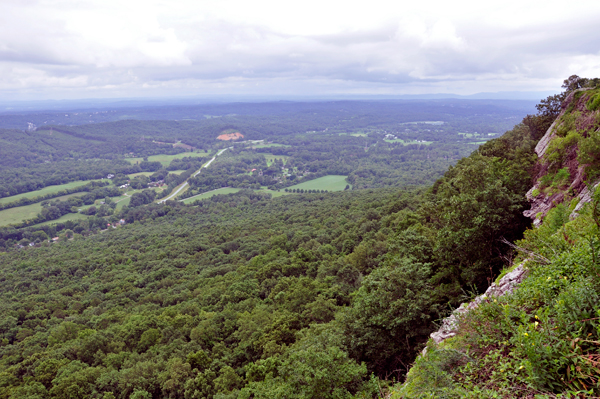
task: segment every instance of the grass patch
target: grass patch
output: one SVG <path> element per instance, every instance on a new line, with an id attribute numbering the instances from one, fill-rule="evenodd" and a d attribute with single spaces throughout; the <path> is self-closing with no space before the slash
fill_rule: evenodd
<path id="1" fill-rule="evenodd" d="M 78 181 L 59 185 L 55 185 L 46 187 L 42 189 L 25 193 L 19 194 L 12 196 L 8 197 L 0 198 L 0 204 L 8 203 L 20 200 L 22 198 L 33 198 L 50 194 L 54 194 L 60 191 L 77 187 L 82 186 L 98 179 L 92 180 Z"/>
<path id="2" fill-rule="evenodd" d="M 152 162 L 156 161 L 161 163 L 165 167 L 169 165 L 172 160 L 176 159 L 180 159 L 186 157 L 197 157 L 202 158 L 209 157 L 210 153 L 200 152 L 186 152 L 178 154 L 170 155 L 162 154 L 150 156 L 148 157 L 148 161 Z M 126 158 L 124 159 L 132 164 L 140 163 L 139 162 L 143 161 L 143 157 L 137 157 L 133 158 Z"/>
<path id="3" fill-rule="evenodd" d="M 183 200 L 181 201 L 185 204 L 189 204 L 194 202 L 197 200 L 202 200 L 207 199 L 215 195 L 222 194 L 230 194 L 235 193 L 241 190 L 240 188 L 221 188 L 219 189 L 214 190 L 201 194 Z"/>
<path id="4" fill-rule="evenodd" d="M 20 223 L 26 220 L 32 219 L 36 217 L 41 211 L 42 207 L 40 203 L 33 204 L 12 208 L 0 211 L 0 226 L 5 226 Z"/>
<path id="5" fill-rule="evenodd" d="M 49 224 L 63 223 L 68 221 L 81 220 L 85 219 L 89 216 L 79 213 L 70 213 L 64 215 L 57 219 L 40 223 L 35 225 L 36 226 L 51 225 Z"/>
<path id="6" fill-rule="evenodd" d="M 316 179 L 300 183 L 290 187 L 288 187 L 288 190 L 294 189 L 315 190 L 342 191 L 343 191 L 348 183 L 346 180 L 347 176 L 341 175 L 328 175 Z"/>
<path id="7" fill-rule="evenodd" d="M 272 198 L 275 198 L 283 196 L 292 194 L 293 193 L 286 192 L 282 189 L 281 191 L 271 190 L 265 187 L 261 187 L 261 189 L 259 190 L 255 190 L 256 192 L 263 193 L 267 193 L 271 194 Z"/>
<path id="8" fill-rule="evenodd" d="M 264 156 L 267 162 L 267 165 L 270 166 L 273 164 L 274 160 L 279 159 L 283 161 L 284 165 L 286 164 L 290 156 L 276 155 L 269 153 L 262 153 Z"/>

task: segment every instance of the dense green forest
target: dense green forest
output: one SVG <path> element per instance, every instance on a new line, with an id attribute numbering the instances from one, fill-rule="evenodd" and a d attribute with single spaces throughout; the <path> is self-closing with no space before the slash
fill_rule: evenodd
<path id="1" fill-rule="evenodd" d="M 566 87 L 565 94 L 540 102 L 537 115 L 530 115 L 503 136 L 486 142 L 468 157 L 457 160 L 467 148 L 452 142 L 410 145 L 381 139 L 386 132 L 357 135 L 295 133 L 278 138 L 279 146 L 237 145 L 216 158 L 214 164 L 189 180 L 191 194 L 223 186 L 285 188 L 298 179 L 310 179 L 323 174 L 347 174 L 355 189 L 331 193 L 306 193 L 275 198 L 249 189 L 185 205 L 177 200 L 156 204 L 156 193 L 148 189 L 134 193 L 128 207 L 97 213 L 84 220 L 22 228 L 0 228 L 0 322 L 0 398 L 318 398 L 435 397 L 489 397 L 515 386 L 537 393 L 563 392 L 559 380 L 569 355 L 563 334 L 555 340 L 561 349 L 542 356 L 523 348 L 531 363 L 503 359 L 506 349 L 537 333 L 516 323 L 550 323 L 551 311 L 544 310 L 568 278 L 578 282 L 573 296 L 563 295 L 568 304 L 555 311 L 567 315 L 582 303 L 590 303 L 560 322 L 571 323 L 565 331 L 585 331 L 585 341 L 575 341 L 581 356 L 591 355 L 596 341 L 594 274 L 596 239 L 564 228 L 569 210 L 563 206 L 547 215 L 542 229 L 528 231 L 531 221 L 522 214 L 530 206 L 525 195 L 540 170 L 534 147 L 562 110 L 561 103 L 576 87 Z M 483 292 L 511 261 L 516 241 L 521 247 L 548 260 L 563 256 L 572 256 L 547 280 L 544 260 L 531 269 L 530 291 L 482 307 L 473 320 L 485 320 L 468 338 L 447 349 L 427 346 L 431 357 L 418 357 L 439 320 L 475 293 Z M 186 180 L 201 163 L 186 158 L 138 179 L 141 188 L 150 181 L 167 180 L 170 170 L 186 170 L 166 184 L 173 186 Z M 492 386 L 476 385 L 490 376 L 480 370 L 491 365 L 518 370 Z M 587 231 L 597 228 L 596 206 L 572 223 Z M 593 251 L 588 256 L 555 254 L 565 247 Z M 593 369 L 573 370 L 586 385 Z M 443 161 L 451 166 L 435 181 Z M 80 133 L 94 137 L 93 127 L 83 127 Z M 61 209 L 61 203 L 48 200 L 45 207 Z M 596 136 L 582 137 L 592 149 Z M 415 176 L 434 185 L 421 188 Z M 547 290 L 540 281 L 558 281 Z M 408 375 L 407 386 L 393 386 Z M 572 382 L 571 389 L 590 389 Z M 569 261 L 580 269 L 564 269 Z M 89 191 L 114 189 L 114 184 Z M 465 346 L 476 350 L 463 356 Z M 116 175 L 115 181 L 126 181 L 124 175 Z M 585 316 L 593 322 L 577 324 Z M 540 346 L 546 335 L 537 336 Z"/>
<path id="2" fill-rule="evenodd" d="M 532 149 L 535 142 L 527 126 L 521 125 L 458 163 L 429 191 L 361 190 L 324 194 L 306 194 L 274 199 L 249 191 L 198 202 L 192 207 L 176 202 L 125 207 L 119 215 L 127 224 L 123 227 L 105 229 L 106 219 L 100 218 L 24 230 L 2 229 L 2 243 L 8 248 L 41 235 L 59 234 L 59 242 L 2 254 L 2 337 L 2 397 L 118 397 L 247 398 L 376 396 L 387 379 L 401 379 L 449 303 L 456 305 L 464 289 L 485 287 L 489 277 L 503 266 L 501 254 L 507 249 L 497 238 L 518 239 L 528 222 L 522 215 L 530 176 L 522 166 L 533 163 Z M 473 181 L 474 171 L 483 178 Z"/>
<path id="3" fill-rule="evenodd" d="M 533 186 L 529 193 L 535 218 L 539 227 L 526 230 L 523 238 L 511 245 L 516 255 L 506 273 L 525 273 L 526 278 L 512 291 L 500 296 L 482 296 L 468 305 L 469 311 L 459 317 L 454 336 L 438 343 L 429 341 L 426 354 L 418 357 L 408 375 L 406 383 L 392 389 L 390 398 L 417 398 L 434 397 L 457 398 L 597 398 L 600 393 L 600 317 L 600 282 L 598 245 L 600 237 L 600 193 L 598 189 L 600 116 L 600 79 L 588 79 L 572 76 L 564 82 L 565 91 L 540 103 L 540 113 L 532 125 L 532 130 L 544 135 L 549 123 L 554 122 L 537 149 L 538 158 L 533 173 Z M 552 203 L 551 207 L 539 207 L 545 203 Z"/>

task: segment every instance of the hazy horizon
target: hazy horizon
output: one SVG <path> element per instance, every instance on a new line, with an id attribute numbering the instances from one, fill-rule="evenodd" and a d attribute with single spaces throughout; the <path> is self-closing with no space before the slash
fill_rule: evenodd
<path id="1" fill-rule="evenodd" d="M 575 8 L 558 1 L 448 2 L 430 0 L 411 4 L 371 1 L 368 7 L 334 0 L 283 3 L 265 0 L 250 3 L 234 0 L 215 2 L 180 1 L 32 0 L 27 2 L 3 2 L 0 7 L 0 102 L 50 100 L 160 98 L 325 98 L 424 95 L 472 95 L 478 93 L 552 93 L 560 91 L 561 81 L 573 74 L 594 78 L 600 69 L 600 46 L 597 33 L 600 5 L 597 1 L 580 1 Z"/>

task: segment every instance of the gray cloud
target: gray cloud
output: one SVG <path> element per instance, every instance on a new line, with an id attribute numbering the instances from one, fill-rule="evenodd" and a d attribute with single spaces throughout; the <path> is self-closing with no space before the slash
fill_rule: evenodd
<path id="1" fill-rule="evenodd" d="M 555 14 L 547 21 L 536 19 L 529 24 L 489 24 L 483 19 L 459 19 L 442 15 L 421 18 L 409 15 L 395 18 L 381 18 L 381 24 L 364 27 L 339 29 L 326 33 L 293 33 L 254 21 L 242 22 L 221 17 L 187 15 L 185 11 L 162 15 L 149 7 L 145 14 L 129 23 L 128 18 L 136 8 L 122 10 L 117 4 L 85 3 L 72 9 L 69 2 L 50 4 L 31 1 L 20 5 L 0 5 L 0 97 L 68 97 L 170 95 L 202 93 L 223 94 L 242 92 L 261 94 L 280 94 L 294 90 L 291 94 L 324 93 L 392 93 L 455 92 L 464 94 L 483 91 L 542 90 L 557 88 L 565 77 L 573 73 L 598 75 L 600 67 L 600 42 L 597 27 L 600 7 L 588 7 L 588 12 L 576 19 Z"/>

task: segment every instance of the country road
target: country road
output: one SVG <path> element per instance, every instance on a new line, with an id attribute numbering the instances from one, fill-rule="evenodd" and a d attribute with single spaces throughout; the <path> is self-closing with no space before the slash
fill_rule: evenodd
<path id="1" fill-rule="evenodd" d="M 163 203 L 176 197 L 188 184 L 187 180 L 186 182 L 182 183 L 174 192 L 165 198 L 157 202 L 158 203 Z M 202 170 L 203 168 L 207 168 L 216 158 L 216 157 L 220 155 L 225 151 L 234 147 L 229 147 L 219 151 L 213 158 L 204 165 L 195 173 L 191 176 L 193 177 L 197 176 Z"/>

